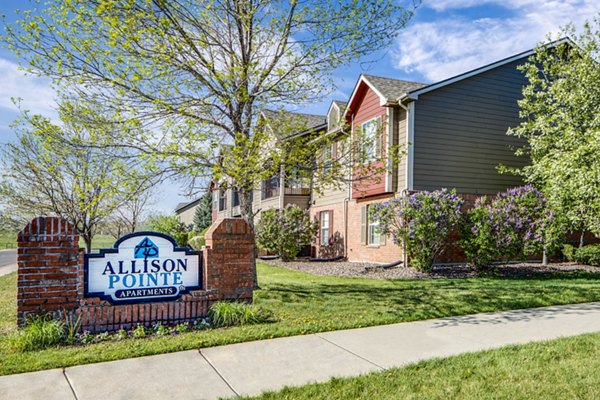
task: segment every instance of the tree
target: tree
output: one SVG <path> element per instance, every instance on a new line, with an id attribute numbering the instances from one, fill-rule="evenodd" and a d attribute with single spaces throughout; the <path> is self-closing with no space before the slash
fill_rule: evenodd
<path id="1" fill-rule="evenodd" d="M 530 156 L 531 164 L 517 171 L 528 182 L 532 183 L 543 192 L 557 219 L 562 219 L 567 229 L 571 231 L 582 230 L 582 243 L 585 230 L 600 236 L 600 68 L 598 62 L 600 54 L 600 19 L 594 19 L 593 24 L 586 23 L 582 34 L 577 36 L 572 26 L 566 28 L 563 33 L 575 38 L 577 45 L 566 43 L 555 47 L 539 46 L 529 62 L 521 67 L 530 83 L 522 89 L 524 97 L 519 102 L 522 123 L 507 133 L 527 139 L 528 145 L 518 150 L 517 154 Z"/>
<path id="2" fill-rule="evenodd" d="M 188 242 L 188 234 L 190 227 L 181 222 L 177 216 L 173 215 L 159 215 L 152 215 L 147 218 L 145 225 L 147 230 L 163 233 L 173 237 L 180 246 L 187 246 Z"/>
<path id="3" fill-rule="evenodd" d="M 144 218 L 147 208 L 151 204 L 153 192 L 147 191 L 131 198 L 113 211 L 102 225 L 103 230 L 107 232 L 116 239 L 118 239 L 123 236 L 137 231 Z"/>
<path id="4" fill-rule="evenodd" d="M 123 149 L 110 148 L 100 149 L 88 145 L 93 134 L 88 126 L 66 116 L 62 107 L 59 111 L 62 126 L 55 125 L 46 118 L 24 112 L 13 125 L 18 140 L 0 149 L 0 157 L 4 171 L 0 183 L 0 197 L 13 213 L 28 215 L 55 215 L 65 218 L 77 229 L 84 241 L 87 251 L 91 251 L 91 241 L 100 223 L 121 206 L 132 202 L 136 196 L 141 196 L 154 185 L 157 175 L 150 164 L 145 164 L 143 160 L 129 158 Z"/>
<path id="5" fill-rule="evenodd" d="M 332 88 L 332 72 L 352 61 L 388 46 L 410 18 L 418 1 L 405 8 L 396 0 L 356 0 L 334 1 L 290 0 L 177 0 L 50 0 L 41 12 L 26 12 L 16 24 L 6 23 L 8 45 L 27 62 L 32 72 L 52 77 L 63 89 L 109 109 L 115 123 L 121 123 L 134 116 L 159 132 L 159 138 L 126 130 L 112 131 L 114 142 L 169 160 L 171 168 L 186 172 L 193 180 L 214 175 L 217 180 L 225 179 L 239 194 L 241 215 L 252 225 L 252 191 L 260 181 L 280 171 L 282 162 L 290 172 L 297 166 L 312 164 L 306 146 L 287 139 L 284 146 L 268 144 L 273 140 L 261 130 L 259 112 L 266 106 L 301 105 L 321 97 L 324 91 Z M 215 157 L 218 148 L 224 144 L 232 146 L 223 157 Z M 273 149 L 273 157 L 265 156 L 266 148 Z"/>
<path id="6" fill-rule="evenodd" d="M 201 232 L 212 224 L 212 193 L 209 191 L 202 196 L 200 201 L 195 211 L 193 222 L 195 232 Z"/>
<path id="7" fill-rule="evenodd" d="M 283 261 L 290 261 L 299 253 L 303 246 L 310 244 L 317 232 L 319 224 L 315 221 L 311 222 L 308 212 L 295 205 L 288 204 L 283 210 L 274 209 L 270 209 L 263 212 L 256 228 L 256 240 L 258 247 L 268 252 L 280 255 Z"/>

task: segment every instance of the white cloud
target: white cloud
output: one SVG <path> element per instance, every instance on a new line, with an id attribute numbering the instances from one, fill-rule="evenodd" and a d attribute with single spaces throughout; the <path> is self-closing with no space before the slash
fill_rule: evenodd
<path id="1" fill-rule="evenodd" d="M 17 109 L 10 98 L 21 98 L 21 108 L 53 118 L 56 114 L 56 94 L 52 88 L 49 79 L 46 79 L 32 76 L 19 69 L 17 64 L 0 57 L 0 74 L 1 78 L 0 89 L 0 107 L 14 111 Z"/>
<path id="2" fill-rule="evenodd" d="M 581 26 L 586 19 L 590 19 L 600 11 L 600 3 L 594 0 L 541 1 L 529 0 L 436 0 L 425 6 L 439 12 L 434 22 L 419 22 L 418 18 L 406 30 L 402 31 L 397 41 L 397 50 L 394 56 L 394 67 L 409 73 L 418 73 L 429 81 L 435 82 L 501 59 L 532 48 L 538 43 L 545 40 L 547 34 L 552 34 L 555 39 L 562 26 L 572 21 L 576 26 Z M 484 4 L 494 4 L 508 10 L 509 17 L 496 17 L 492 15 L 488 17 L 475 19 L 469 18 L 469 8 Z"/>

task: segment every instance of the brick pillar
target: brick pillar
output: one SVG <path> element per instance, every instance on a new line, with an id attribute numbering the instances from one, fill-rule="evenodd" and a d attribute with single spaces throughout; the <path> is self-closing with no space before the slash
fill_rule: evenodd
<path id="1" fill-rule="evenodd" d="M 36 217 L 18 235 L 18 273 L 17 316 L 18 324 L 22 325 L 27 315 L 36 314 L 72 312 L 78 308 L 78 286 L 79 252 L 78 245 L 79 237 L 72 225 L 61 218 L 55 217 Z"/>
<path id="2" fill-rule="evenodd" d="M 251 301 L 253 289 L 256 287 L 254 233 L 249 224 L 242 219 L 232 218 L 227 218 L 212 225 L 205 235 L 204 265 L 205 269 L 205 284 L 206 290 L 212 293 L 211 297 L 215 300 L 224 299 L 237 299 Z"/>

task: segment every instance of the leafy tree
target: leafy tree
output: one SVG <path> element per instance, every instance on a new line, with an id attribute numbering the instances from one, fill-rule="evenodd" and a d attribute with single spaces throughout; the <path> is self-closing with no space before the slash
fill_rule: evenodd
<path id="1" fill-rule="evenodd" d="M 530 184 L 522 187 L 512 188 L 498 194 L 491 200 L 483 196 L 477 200 L 474 208 L 468 211 L 460 242 L 464 250 L 470 265 L 479 268 L 485 268 L 495 261 L 501 260 L 524 259 L 528 256 L 539 254 L 543 251 L 549 252 L 556 249 L 560 238 L 560 230 L 556 229 L 554 214 L 548 210 L 547 203 L 543 195 Z"/>
<path id="2" fill-rule="evenodd" d="M 275 253 L 280 255 L 283 261 L 290 261 L 299 253 L 303 246 L 310 244 L 318 229 L 317 221 L 311 222 L 307 211 L 300 209 L 298 206 L 289 204 L 282 210 L 270 209 L 263 212 L 256 228 L 256 243 L 259 248 L 271 253 Z"/>
<path id="3" fill-rule="evenodd" d="M 91 241 L 99 226 L 109 215 L 138 196 L 142 195 L 153 186 L 157 175 L 150 164 L 145 164 L 143 160 L 129 158 L 123 148 L 107 148 L 99 149 L 90 145 L 94 128 L 69 117 L 62 106 L 59 112 L 62 126 L 55 125 L 46 118 L 24 112 L 13 126 L 17 136 L 17 142 L 7 144 L 0 149 L 0 159 L 4 171 L 0 176 L 0 196 L 10 212 L 20 215 L 56 215 L 65 218 L 77 229 L 84 241 L 87 251 L 91 251 Z"/>
<path id="4" fill-rule="evenodd" d="M 166 234 L 174 238 L 177 243 L 181 246 L 187 246 L 189 237 L 188 233 L 191 229 L 191 226 L 187 226 L 179 220 L 178 216 L 172 215 L 150 215 L 146 221 L 145 226 L 148 230 Z"/>
<path id="5" fill-rule="evenodd" d="M 523 99 L 519 101 L 520 112 L 523 122 L 513 129 L 507 134 L 527 139 L 528 145 L 518 150 L 517 154 L 530 156 L 531 164 L 517 171 L 528 182 L 532 183 L 542 191 L 557 217 L 564 220 L 568 230 L 592 231 L 596 236 L 600 235 L 600 68 L 598 62 L 600 55 L 600 20 L 596 19 L 591 23 L 586 23 L 582 33 L 577 36 L 572 26 L 565 29 L 564 34 L 576 38 L 577 45 L 562 44 L 555 47 L 538 46 L 535 55 L 521 68 L 530 82 L 523 90 Z M 583 232 L 580 240 L 583 245 Z"/>
<path id="6" fill-rule="evenodd" d="M 199 204 L 195 211 L 193 222 L 195 232 L 200 232 L 204 230 L 212 224 L 212 193 L 209 191 L 202 196 Z"/>
<path id="7" fill-rule="evenodd" d="M 150 190 L 136 195 L 113 211 L 102 225 L 102 230 L 108 233 L 116 239 L 128 234 L 135 232 L 139 229 L 142 222 L 145 218 L 145 214 L 152 201 L 152 197 L 153 193 Z"/>
<path id="8" fill-rule="evenodd" d="M 169 160 L 171 168 L 190 174 L 193 179 L 211 176 L 224 180 L 239 193 L 241 214 L 252 226 L 252 191 L 262 179 L 268 179 L 281 170 L 312 173 L 302 166 L 311 165 L 314 151 L 308 138 L 290 138 L 289 133 L 302 131 L 302 123 L 285 132 L 282 125 L 275 140 L 263 130 L 259 113 L 262 108 L 301 105 L 321 97 L 323 92 L 333 87 L 332 72 L 352 61 L 388 46 L 407 22 L 418 4 L 415 0 L 406 8 L 397 0 L 347 0 L 343 1 L 281 0 L 178 0 L 50 0 L 40 12 L 25 12 L 16 24 L 6 23 L 8 46 L 26 61 L 32 72 L 54 78 L 65 90 L 109 109 L 113 123 L 123 123 L 133 116 L 154 127 L 159 137 L 123 130 L 114 133 L 113 142 Z M 230 144 L 230 150 L 216 158 L 217 150 L 224 144 Z"/>
<path id="9" fill-rule="evenodd" d="M 406 197 L 395 198 L 386 202 L 375 204 L 373 214 L 373 218 L 380 221 L 380 229 L 383 234 L 392 234 L 395 244 L 403 244 L 406 252 L 410 258 L 411 265 L 422 271 L 430 272 L 436 259 L 443 251 L 451 232 L 457 229 L 462 221 L 461 207 L 464 201 L 454 191 L 442 189 L 431 192 L 419 192 Z"/>

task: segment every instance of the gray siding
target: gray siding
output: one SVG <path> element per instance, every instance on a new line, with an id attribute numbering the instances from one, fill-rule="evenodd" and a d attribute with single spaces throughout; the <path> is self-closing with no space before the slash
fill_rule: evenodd
<path id="1" fill-rule="evenodd" d="M 519 177 L 498 174 L 496 167 L 501 163 L 513 167 L 523 166 L 528 160 L 524 157 L 515 157 L 514 149 L 523 145 L 524 141 L 506 135 L 508 128 L 515 126 L 519 123 L 517 100 L 522 97 L 522 88 L 527 82 L 522 73 L 515 68 L 522 60 L 486 72 L 419 96 L 415 106 L 414 137 L 414 190 L 435 190 L 443 187 L 456 188 L 459 193 L 494 193 L 522 183 Z"/>

